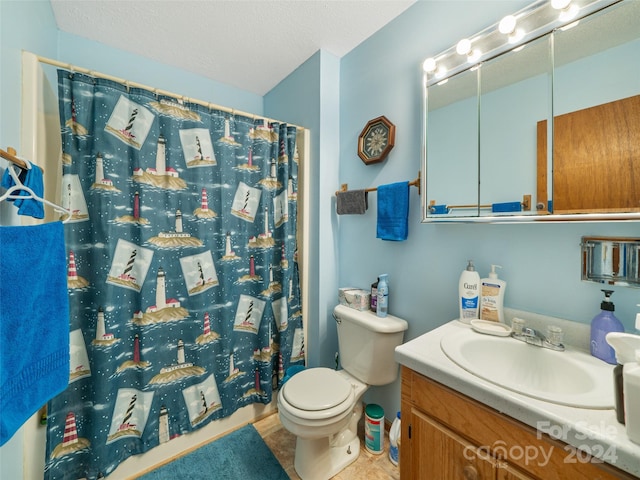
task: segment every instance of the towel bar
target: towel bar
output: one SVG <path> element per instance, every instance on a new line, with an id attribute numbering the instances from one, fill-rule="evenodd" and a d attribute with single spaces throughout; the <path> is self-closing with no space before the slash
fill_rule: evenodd
<path id="1" fill-rule="evenodd" d="M 413 186 L 417 187 L 419 196 L 421 193 L 421 173 L 419 170 L 417 178 L 409 182 L 409 186 Z M 340 190 L 335 192 L 336 197 L 339 193 L 348 191 L 348 184 L 342 184 Z M 367 192 L 377 191 L 377 187 L 370 187 L 363 190 Z"/>

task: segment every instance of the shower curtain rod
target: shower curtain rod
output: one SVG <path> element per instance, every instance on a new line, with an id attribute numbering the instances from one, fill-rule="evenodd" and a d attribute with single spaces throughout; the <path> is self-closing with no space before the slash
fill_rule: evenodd
<path id="1" fill-rule="evenodd" d="M 158 95 L 162 95 L 172 97 L 190 103 L 195 103 L 213 109 L 221 110 L 234 115 L 236 114 L 248 117 L 254 119 L 264 119 L 270 122 L 286 123 L 299 129 L 304 129 L 304 127 L 258 115 L 245 112 L 188 97 L 135 82 L 91 70 L 37 55 L 35 55 L 39 62 L 67 69 L 73 72 L 77 72 L 89 75 L 94 77 L 101 78 L 119 83 L 129 87 L 144 89 Z"/>

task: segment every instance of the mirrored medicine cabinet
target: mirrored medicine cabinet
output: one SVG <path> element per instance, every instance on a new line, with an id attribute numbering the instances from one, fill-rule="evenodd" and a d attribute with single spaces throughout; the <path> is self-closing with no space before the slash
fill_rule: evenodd
<path id="1" fill-rule="evenodd" d="M 546 0 L 537 2 L 513 15 L 511 32 L 499 25 L 490 28 L 425 62 L 423 110 L 423 222 L 465 221 L 486 222 L 640 219 L 640 44 L 640 1 L 565 0 L 563 9 L 557 10 Z"/>

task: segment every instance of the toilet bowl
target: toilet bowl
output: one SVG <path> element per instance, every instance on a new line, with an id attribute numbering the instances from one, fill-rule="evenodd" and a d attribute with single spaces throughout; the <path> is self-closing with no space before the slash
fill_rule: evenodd
<path id="1" fill-rule="evenodd" d="M 368 311 L 360 311 L 340 305 L 334 308 L 334 316 L 337 325 L 340 357 L 343 370 L 337 370 L 321 367 L 305 369 L 294 375 L 281 387 L 277 399 L 279 417 L 283 426 L 297 437 L 294 465 L 297 473 L 304 480 L 327 480 L 358 459 L 360 451 L 360 440 L 358 436 L 358 423 L 362 415 L 362 396 L 370 385 L 385 385 L 394 381 L 397 377 L 399 367 L 393 357 L 395 347 L 402 343 L 404 332 L 408 326 L 407 321 L 391 316 L 381 318 Z"/>
<path id="2" fill-rule="evenodd" d="M 358 423 L 362 415 L 361 397 L 367 389 L 367 385 L 352 377 L 344 370 L 337 371 L 322 367 L 305 369 L 291 378 L 281 389 L 278 395 L 278 409 L 282 426 L 297 436 L 294 466 L 299 476 L 304 480 L 325 480 L 333 476 L 358 458 L 360 447 L 360 441 L 357 433 Z"/>

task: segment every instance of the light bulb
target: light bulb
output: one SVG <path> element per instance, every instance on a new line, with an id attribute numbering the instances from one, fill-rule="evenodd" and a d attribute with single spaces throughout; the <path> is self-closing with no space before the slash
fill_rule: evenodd
<path id="1" fill-rule="evenodd" d="M 559 15 L 559 20 L 563 22 L 567 22 L 570 21 L 576 17 L 579 11 L 579 7 L 577 5 L 573 4 L 569 6 L 569 7 L 562 10 L 561 11 Z"/>
<path id="2" fill-rule="evenodd" d="M 465 38 L 461 40 L 457 44 L 456 48 L 456 52 L 461 55 L 467 55 L 471 50 L 471 43 L 469 39 Z"/>
<path id="3" fill-rule="evenodd" d="M 436 63 L 435 58 L 431 57 L 426 59 L 423 63 L 423 68 L 424 72 L 429 73 L 433 73 L 436 69 Z"/>
<path id="4" fill-rule="evenodd" d="M 500 21 L 499 25 L 499 29 L 500 33 L 507 35 L 512 34 L 515 30 L 516 24 L 516 20 L 515 16 L 511 15 L 507 15 Z"/>
<path id="5" fill-rule="evenodd" d="M 562 10 L 566 8 L 571 2 L 571 0 L 551 0 L 551 5 L 554 9 L 558 10 Z"/>
<path id="6" fill-rule="evenodd" d="M 524 30 L 520 28 L 518 28 L 513 32 L 509 35 L 508 40 L 509 43 L 514 44 L 519 42 L 524 36 Z"/>
<path id="7" fill-rule="evenodd" d="M 482 53 L 479 49 L 475 49 L 470 53 L 469 54 L 467 59 L 468 63 L 475 63 L 481 57 Z"/>

